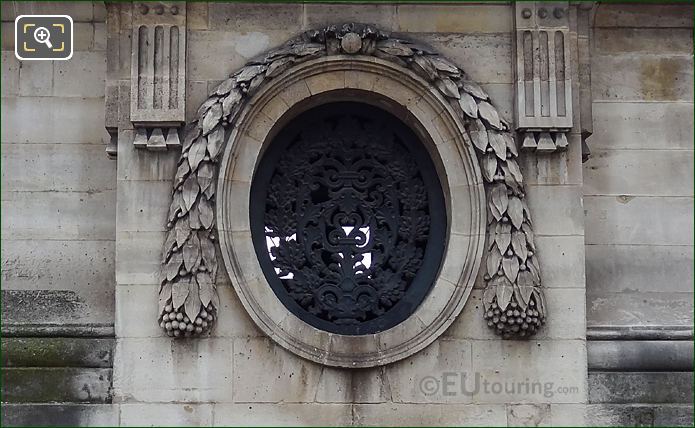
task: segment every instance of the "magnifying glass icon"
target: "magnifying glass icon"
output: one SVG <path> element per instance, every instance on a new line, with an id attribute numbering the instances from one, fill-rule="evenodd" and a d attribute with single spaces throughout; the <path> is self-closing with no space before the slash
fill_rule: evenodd
<path id="1" fill-rule="evenodd" d="M 46 44 L 48 48 L 52 48 L 52 44 L 50 41 L 50 32 L 44 27 L 40 27 L 36 28 L 33 34 L 34 38 L 36 42 Z"/>

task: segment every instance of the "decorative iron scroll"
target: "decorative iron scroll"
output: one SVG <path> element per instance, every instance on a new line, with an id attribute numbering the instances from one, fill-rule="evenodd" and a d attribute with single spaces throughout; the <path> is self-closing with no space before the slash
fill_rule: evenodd
<path id="1" fill-rule="evenodd" d="M 259 165 L 251 190 L 251 229 L 257 253 L 267 279 L 280 299 L 299 317 L 320 329 L 342 334 L 368 334 L 385 330 L 401 322 L 415 310 L 434 282 L 444 248 L 446 216 L 443 194 L 434 166 L 415 135 L 395 118 L 376 108 L 356 103 L 335 103 L 321 106 L 301 115 L 272 142 Z"/>
<path id="2" fill-rule="evenodd" d="M 254 59 L 219 85 L 197 111 L 195 118 L 186 128 L 179 165 L 174 182 L 173 198 L 169 213 L 168 230 L 163 252 L 163 277 L 159 292 L 159 323 L 172 336 L 205 334 L 211 328 L 219 305 L 214 279 L 217 271 L 214 219 L 215 189 L 213 179 L 218 169 L 217 161 L 225 141 L 225 132 L 249 97 L 267 80 L 277 76 L 294 65 L 317 57 L 342 54 L 375 56 L 409 69 L 436 87 L 463 119 L 469 136 L 477 151 L 487 194 L 488 220 L 488 250 L 483 298 L 484 316 L 491 328 L 505 338 L 530 336 L 545 322 L 546 310 L 530 215 L 525 199 L 522 174 L 517 161 L 518 151 L 508 123 L 501 118 L 483 89 L 468 78 L 462 70 L 427 46 L 401 38 L 394 38 L 370 25 L 348 23 L 305 32 L 276 49 Z"/>

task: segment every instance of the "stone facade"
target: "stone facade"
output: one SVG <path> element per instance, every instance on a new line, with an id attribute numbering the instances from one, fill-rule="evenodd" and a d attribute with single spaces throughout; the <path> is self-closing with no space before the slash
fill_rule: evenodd
<path id="1" fill-rule="evenodd" d="M 3 349 L 4 425 L 52 423 L 119 425 L 574 425 L 692 425 L 693 161 L 692 5 L 560 5 L 566 11 L 573 116 L 566 150 L 546 154 L 530 151 L 519 155 L 526 197 L 531 211 L 549 321 L 531 340 L 503 340 L 489 329 L 482 317 L 485 263 L 474 273 L 463 308 L 449 314 L 448 328 L 423 349 L 388 364 L 358 369 L 339 368 L 301 357 L 277 343 L 238 295 L 220 254 L 216 279 L 219 301 L 215 328 L 204 338 L 171 340 L 156 322 L 162 251 L 180 150 L 148 151 L 134 145 L 138 125 L 131 121 L 131 45 L 135 7 L 125 3 L 2 3 L 2 188 Z M 404 38 L 425 43 L 460 68 L 486 91 L 503 119 L 515 123 L 516 42 L 515 6 L 502 2 L 483 4 L 271 4 L 175 2 L 185 13 L 185 119 L 188 123 L 218 85 L 250 60 L 306 31 L 341 22 L 366 22 Z M 22 13 L 54 13 L 69 13 L 75 22 L 75 55 L 66 62 L 19 62 L 13 55 L 13 18 Z M 249 176 L 255 162 L 252 149 L 224 155 Z M 331 89 L 336 76 L 327 71 L 305 87 L 307 96 Z M 448 174 L 468 174 L 477 167 L 442 154 Z M 383 94 L 404 92 L 386 79 L 358 80 Z M 243 204 L 226 203 L 224 224 L 245 219 Z M 267 123 L 257 122 L 251 130 L 270 129 L 281 113 L 270 104 Z M 451 256 L 468 257 L 462 244 L 450 246 Z M 436 130 L 436 121 L 421 119 L 427 133 Z M 234 201 L 234 185 L 224 200 Z M 256 263 L 252 251 L 244 267 Z M 300 95 L 281 91 L 278 98 Z"/>

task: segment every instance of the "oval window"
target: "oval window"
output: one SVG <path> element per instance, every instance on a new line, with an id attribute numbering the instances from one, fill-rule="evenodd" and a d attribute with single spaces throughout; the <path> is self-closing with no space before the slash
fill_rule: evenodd
<path id="1" fill-rule="evenodd" d="M 329 332 L 348 335 L 372 334 L 391 328 L 409 317 L 423 300 L 434 283 L 439 270 L 446 241 L 446 211 L 442 189 L 433 163 L 426 149 L 410 128 L 394 116 L 378 108 L 360 103 L 342 102 L 322 105 L 302 113 L 283 128 L 268 146 L 258 165 L 251 188 L 250 220 L 253 243 L 266 279 L 281 302 L 296 316 L 315 327 Z"/>

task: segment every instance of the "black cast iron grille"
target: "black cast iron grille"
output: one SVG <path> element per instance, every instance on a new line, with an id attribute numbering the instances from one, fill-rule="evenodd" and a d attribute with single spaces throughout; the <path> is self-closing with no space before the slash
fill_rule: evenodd
<path id="1" fill-rule="evenodd" d="M 441 187 L 429 155 L 410 129 L 394 117 L 379 109 L 356 103 L 337 103 L 318 107 L 299 116 L 275 138 L 261 160 L 252 187 L 252 231 L 255 248 L 265 275 L 279 298 L 295 315 L 318 328 L 340 334 L 370 334 L 390 328 L 407 318 L 424 298 L 434 281 L 440 264 L 445 238 L 445 211 Z"/>

